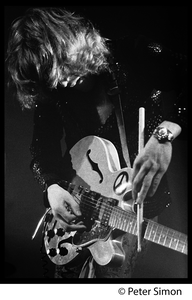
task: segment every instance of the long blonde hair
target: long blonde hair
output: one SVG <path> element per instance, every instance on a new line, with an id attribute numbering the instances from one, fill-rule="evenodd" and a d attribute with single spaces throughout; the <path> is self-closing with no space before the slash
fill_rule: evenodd
<path id="1" fill-rule="evenodd" d="M 16 88 L 18 99 L 23 107 L 28 108 L 32 108 L 37 100 L 45 94 L 42 91 L 55 88 L 65 80 L 70 81 L 70 78 L 85 76 L 88 74 L 98 74 L 108 68 L 108 62 L 107 58 L 110 53 L 106 43 L 107 39 L 102 37 L 97 29 L 95 29 L 91 22 L 62 8 L 50 8 L 32 8 L 28 10 L 24 16 L 15 20 L 12 25 L 9 38 L 7 54 L 8 70 L 12 80 Z"/>

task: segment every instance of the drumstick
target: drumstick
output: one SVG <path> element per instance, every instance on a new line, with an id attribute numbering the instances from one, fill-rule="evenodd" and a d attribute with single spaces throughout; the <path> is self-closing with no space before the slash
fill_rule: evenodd
<path id="1" fill-rule="evenodd" d="M 138 142 L 138 154 L 144 147 L 144 136 L 145 118 L 145 108 L 141 107 L 139 109 L 139 125 Z M 143 203 L 139 204 L 137 204 L 137 236 L 138 242 L 137 251 L 140 252 L 141 250 L 141 236 L 142 232 L 143 214 Z M 139 197 L 139 192 L 138 195 Z"/>

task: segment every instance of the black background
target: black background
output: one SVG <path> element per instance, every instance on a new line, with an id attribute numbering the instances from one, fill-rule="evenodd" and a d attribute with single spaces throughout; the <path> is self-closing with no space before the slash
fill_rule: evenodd
<path id="1" fill-rule="evenodd" d="M 34 180 L 30 171 L 29 166 L 31 158 L 29 150 L 29 146 L 31 142 L 33 125 L 33 111 L 22 111 L 18 103 L 7 89 L 5 84 L 5 258 L 6 264 L 5 277 L 11 281 L 17 280 L 22 281 L 26 279 L 33 280 L 43 278 L 43 264 L 40 253 L 41 241 L 41 232 L 39 232 L 36 238 L 32 242 L 31 238 L 38 221 L 44 212 L 44 208 L 42 200 L 42 193 L 38 185 Z M 187 54 L 187 44 L 188 40 L 187 33 L 187 16 L 188 6 L 125 6 L 121 5 L 117 6 L 81 6 L 65 6 L 66 9 L 73 11 L 89 18 L 105 37 L 112 38 L 125 35 L 130 32 L 141 34 L 160 42 L 176 52 Z M 173 157 L 167 173 L 173 200 L 173 204 L 163 212 L 159 218 L 158 222 L 181 232 L 187 233 L 187 140 L 182 140 L 178 139 L 174 141 L 173 150 Z M 139 267 L 134 276 L 137 278 L 151 278 L 165 279 L 172 278 L 187 278 L 187 257 L 179 253 L 158 245 L 152 244 L 146 260 Z M 8 32 L 11 22 L 16 18 L 24 13 L 28 6 L 6 6 L 4 12 L 4 18 L 5 24 L 4 28 L 5 46 L 5 51 L 7 46 Z M 53 276 L 53 265 L 48 263 L 49 270 L 48 277 Z M 5 70 L 5 82 L 7 74 Z"/>

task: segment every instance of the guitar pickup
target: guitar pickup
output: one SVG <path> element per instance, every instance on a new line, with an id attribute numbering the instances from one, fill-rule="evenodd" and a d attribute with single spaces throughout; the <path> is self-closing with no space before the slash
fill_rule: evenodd
<path id="1" fill-rule="evenodd" d="M 101 199 L 101 194 L 98 193 L 93 191 L 90 191 L 86 189 L 84 189 L 81 193 L 81 198 L 80 207 L 82 214 L 84 218 L 92 221 L 97 220 L 98 220 L 99 213 L 102 197 Z"/>

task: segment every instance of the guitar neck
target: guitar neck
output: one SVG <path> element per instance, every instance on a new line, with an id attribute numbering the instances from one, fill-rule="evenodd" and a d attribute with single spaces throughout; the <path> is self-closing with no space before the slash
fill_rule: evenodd
<path id="1" fill-rule="evenodd" d="M 110 198 L 106 198 L 108 201 L 103 203 L 103 206 L 96 201 L 95 200 L 96 195 L 100 196 L 101 195 L 94 192 L 83 190 L 80 192 L 81 196 L 81 208 L 84 215 L 90 217 L 91 210 L 94 213 L 95 204 L 101 205 L 101 212 L 103 209 L 103 217 L 104 223 L 112 227 L 131 234 L 137 235 L 137 219 L 135 214 L 126 211 L 115 205 L 117 204 L 115 199 Z M 172 249 L 182 253 L 187 254 L 187 235 L 184 234 L 164 226 L 153 221 L 145 219 L 144 222 L 145 233 L 144 236 L 145 239 L 158 244 Z M 74 189 L 74 185 L 63 180 L 63 187 L 67 189 L 72 195 L 75 194 L 73 190 Z"/>
<path id="2" fill-rule="evenodd" d="M 185 254 L 187 254 L 187 235 L 184 234 L 164 226 L 153 221 L 145 219 L 143 228 L 145 228 L 144 239 L 145 239 L 158 244 Z M 109 225 L 112 227 L 137 236 L 137 219 L 135 214 L 123 210 L 119 207 L 114 207 L 109 220 Z"/>

